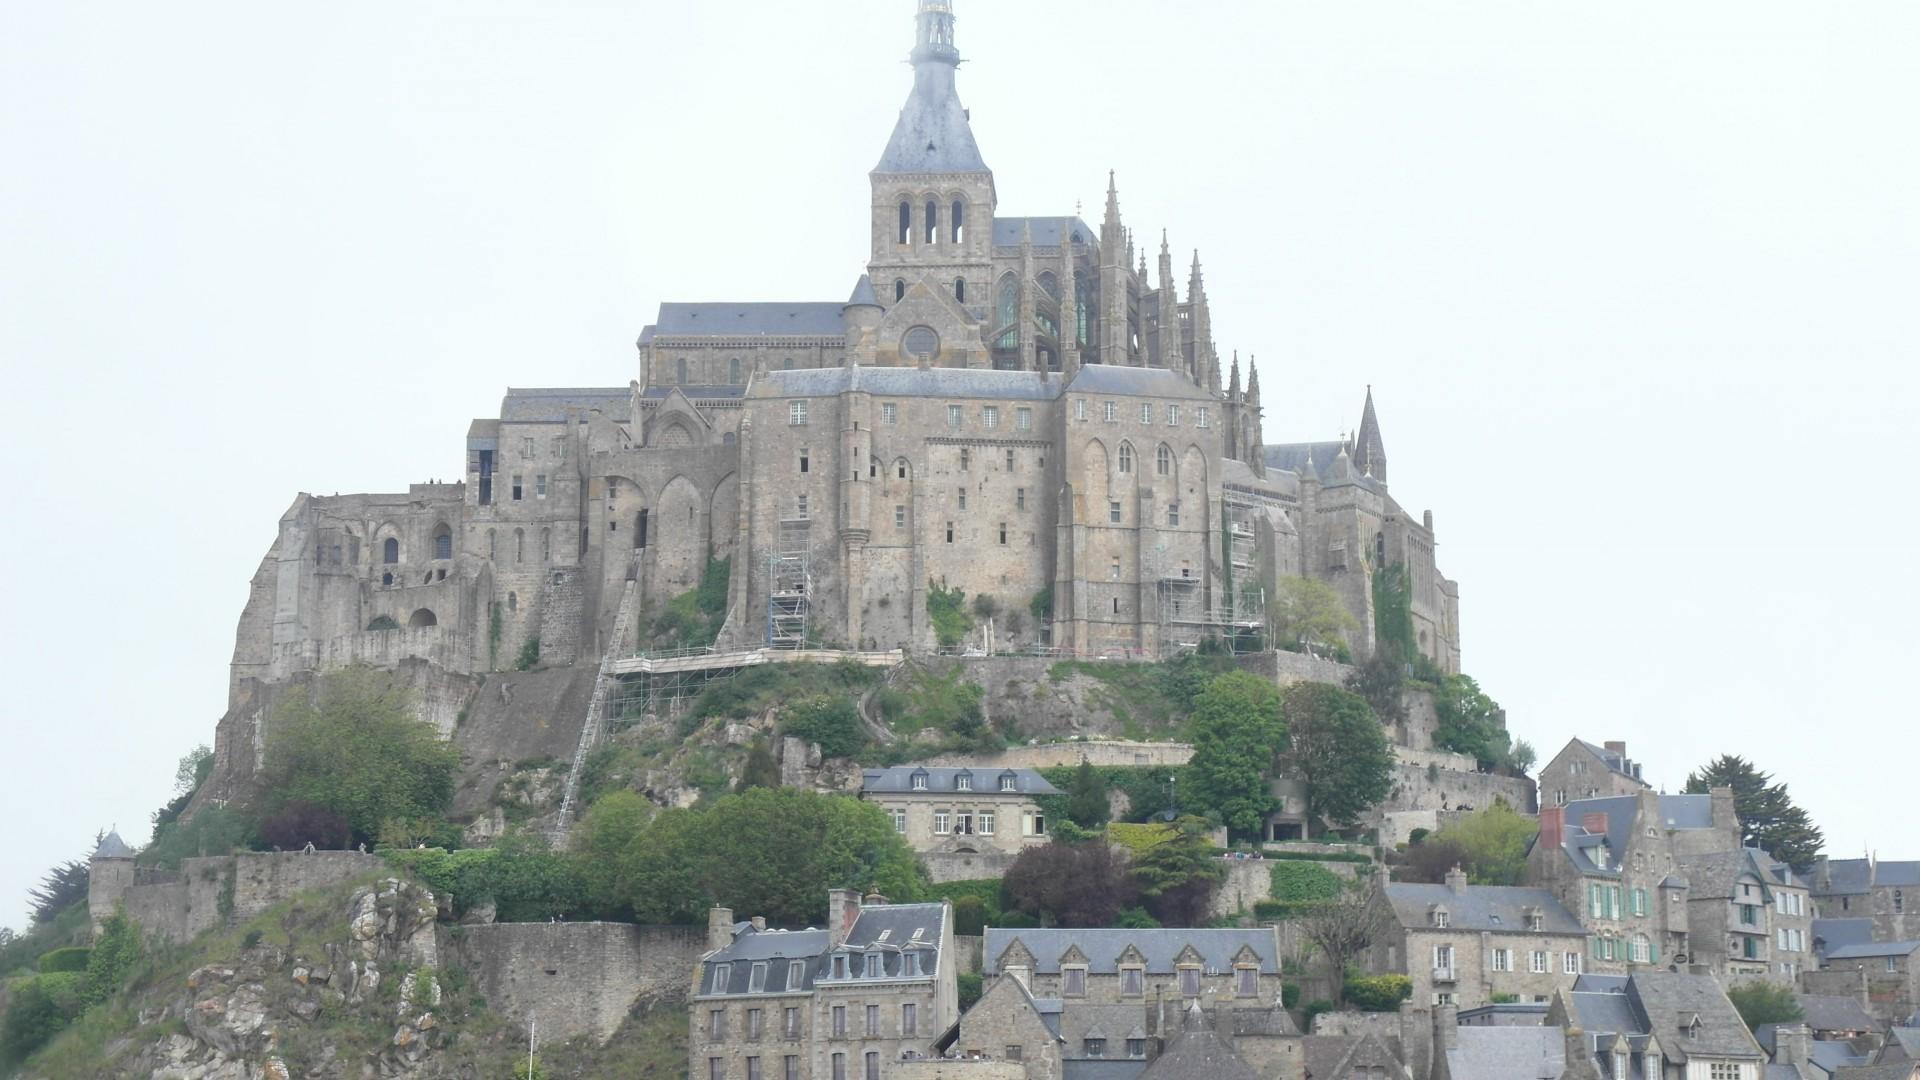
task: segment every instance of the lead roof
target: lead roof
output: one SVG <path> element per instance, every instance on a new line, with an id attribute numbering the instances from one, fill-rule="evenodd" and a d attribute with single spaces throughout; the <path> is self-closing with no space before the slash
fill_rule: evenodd
<path id="1" fill-rule="evenodd" d="M 582 415 L 595 410 L 610 414 L 625 414 L 630 405 L 631 391 L 628 387 L 611 388 L 509 388 L 502 402 L 500 420 L 510 422 L 563 422 L 571 410 Z"/>
<path id="2" fill-rule="evenodd" d="M 841 314 L 847 304 L 836 302 L 670 302 L 661 304 L 655 323 L 644 329 L 639 342 L 646 344 L 660 338 L 807 337 L 844 338 L 846 328 Z"/>

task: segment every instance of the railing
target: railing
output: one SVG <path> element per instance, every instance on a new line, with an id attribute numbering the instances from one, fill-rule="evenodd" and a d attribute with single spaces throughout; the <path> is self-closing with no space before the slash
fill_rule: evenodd
<path id="1" fill-rule="evenodd" d="M 1440 967 L 1436 966 L 1432 972 L 1432 981 L 1436 983 L 1452 983 L 1457 982 L 1455 968 L 1451 966 Z"/>

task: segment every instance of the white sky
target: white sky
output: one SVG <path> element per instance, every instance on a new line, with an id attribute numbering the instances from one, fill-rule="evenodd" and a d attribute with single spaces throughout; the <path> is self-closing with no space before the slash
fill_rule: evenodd
<path id="1" fill-rule="evenodd" d="M 1920 324 L 1919 6 L 1907 1 L 1674 3 L 959 0 L 962 93 L 1007 214 L 1100 213 L 1108 167 L 1143 242 L 1169 227 L 1182 264 L 1201 247 L 1219 346 L 1261 356 L 1268 442 L 1341 436 L 1374 384 L 1398 499 L 1435 512 L 1444 570 L 1461 583 L 1466 663 L 1545 759 L 1571 736 L 1626 739 L 1654 782 L 1671 786 L 1716 752 L 1743 752 L 1789 781 L 1841 854 L 1920 855 L 1895 806 L 1912 804 L 1915 511 L 1907 491 Z M 184 750 L 212 738 L 246 585 L 295 492 L 384 490 L 461 473 L 464 429 L 511 385 L 624 385 L 637 372 L 632 342 L 661 300 L 843 299 L 862 267 L 870 169 L 907 91 L 912 1 L 513 4 L 480 0 L 306 4 L 0 0 L 0 403 L 13 495 L 1 530 L 5 779 L 0 785 L 0 922 L 18 922 L 29 882 L 113 823 L 138 844 Z"/>

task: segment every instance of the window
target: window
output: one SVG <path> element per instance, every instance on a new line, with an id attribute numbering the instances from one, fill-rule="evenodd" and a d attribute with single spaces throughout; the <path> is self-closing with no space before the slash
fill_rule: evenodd
<path id="1" fill-rule="evenodd" d="M 928 778 L 926 774 L 922 773 L 917 773 L 912 776 L 911 783 L 912 790 L 926 790 L 928 785 Z"/>
<path id="2" fill-rule="evenodd" d="M 1009 447 L 1005 452 L 1005 467 L 1007 471 L 1013 471 L 1016 466 L 1015 450 Z"/>
<path id="3" fill-rule="evenodd" d="M 936 243 L 938 239 L 938 204 L 930 200 L 925 204 L 923 225 L 925 242 L 930 245 Z"/>
<path id="4" fill-rule="evenodd" d="M 1008 1061 L 1018 1062 L 1023 1060 L 1023 1047 L 1019 1045 L 1006 1045 L 1003 1057 Z"/>
<path id="5" fill-rule="evenodd" d="M 709 1065 L 708 1074 L 709 1080 L 724 1080 L 726 1075 L 725 1062 L 723 1058 L 709 1058 Z"/>
<path id="6" fill-rule="evenodd" d="M 1172 468 L 1172 454 L 1170 448 L 1163 444 L 1157 448 L 1155 460 L 1156 475 L 1163 476 L 1169 476 Z"/>
<path id="7" fill-rule="evenodd" d="M 1637 916 L 1643 916 L 1648 914 L 1648 894 L 1644 888 L 1634 888 L 1631 893 L 1632 913 Z"/>
<path id="8" fill-rule="evenodd" d="M 933 816 L 934 824 L 934 834 L 939 835 L 947 835 L 950 831 L 950 811 L 941 810 L 935 812 Z"/>
<path id="9" fill-rule="evenodd" d="M 1648 963 L 1650 959 L 1650 953 L 1651 945 L 1649 939 L 1644 935 L 1637 935 L 1631 943 L 1630 952 L 1630 960 L 1635 963 Z"/>
<path id="10" fill-rule="evenodd" d="M 799 1080 L 799 1059 L 797 1055 L 786 1055 L 783 1059 L 783 1080 Z"/>
<path id="11" fill-rule="evenodd" d="M 834 1005 L 831 1011 L 831 1032 L 833 1037 L 844 1038 L 847 1033 L 847 1010 L 845 1005 Z M 844 957 L 836 957 L 836 972 L 839 972 Z"/>
<path id="12" fill-rule="evenodd" d="M 1008 775 L 1004 775 L 999 778 L 999 790 L 1005 792 L 1017 791 L 1017 778 L 1013 775 Z"/>
<path id="13" fill-rule="evenodd" d="M 1122 996 L 1131 997 L 1139 997 L 1144 995 L 1144 969 L 1137 966 L 1128 966 L 1120 969 L 1121 979 L 1121 990 Z"/>
<path id="14" fill-rule="evenodd" d="M 1180 422 L 1180 406 L 1170 403 L 1167 407 L 1167 424 L 1171 426 L 1177 426 Z"/>
<path id="15" fill-rule="evenodd" d="M 906 284 L 904 279 L 897 279 L 895 283 L 895 293 L 896 301 L 903 300 L 906 289 Z"/>
<path id="16" fill-rule="evenodd" d="M 897 479 L 907 479 L 908 475 L 908 467 L 905 459 L 899 459 L 896 464 Z"/>
<path id="17" fill-rule="evenodd" d="M 1026 509 L 1026 497 L 1024 488 L 1016 488 L 1016 509 L 1023 511 Z"/>
<path id="18" fill-rule="evenodd" d="M 1121 563 L 1119 558 L 1116 556 L 1112 558 L 1110 566 L 1110 580 L 1119 580 L 1121 573 Z"/>
<path id="19" fill-rule="evenodd" d="M 959 456 L 959 466 L 961 471 L 970 471 L 971 454 L 968 448 L 963 447 L 960 451 Z"/>
<path id="20" fill-rule="evenodd" d="M 1109 523 L 1118 524 L 1122 523 L 1122 505 L 1120 501 L 1116 500 L 1109 500 Z"/>
<path id="21" fill-rule="evenodd" d="M 957 490 L 957 507 L 961 512 L 967 509 L 967 490 L 963 487 Z"/>
<path id="22" fill-rule="evenodd" d="M 956 405 L 947 405 L 947 418 L 949 427 L 957 429 L 962 426 L 963 416 L 963 410 L 962 406 Z"/>
<path id="23" fill-rule="evenodd" d="M 1178 527 L 1180 524 L 1180 504 L 1176 501 L 1168 503 L 1167 520 L 1168 527 Z"/>
<path id="24" fill-rule="evenodd" d="M 902 1036 L 913 1036 L 917 1034 L 917 1005 L 913 1003 L 903 1003 L 901 1007 L 901 1020 L 900 1027 Z"/>
<path id="25" fill-rule="evenodd" d="M 967 791 L 972 790 L 972 777 L 970 773 L 964 772 L 956 774 L 956 790 Z"/>
<path id="26" fill-rule="evenodd" d="M 1537 974 L 1543 974 L 1549 971 L 1548 954 L 1545 950 L 1533 950 L 1530 955 L 1529 972 Z"/>
<path id="27" fill-rule="evenodd" d="M 1581 972 L 1582 964 L 1582 954 L 1570 951 L 1564 954 L 1563 963 L 1563 973 L 1576 975 Z"/>
<path id="28" fill-rule="evenodd" d="M 758 993 L 764 990 L 767 974 L 767 964 L 762 961 L 752 964 L 748 989 L 750 993 Z M 757 1034 L 760 1009 L 749 1010 L 749 1028 Z"/>
<path id="29" fill-rule="evenodd" d="M 882 423 L 888 425 L 895 425 L 897 422 L 897 403 L 885 402 L 881 404 Z"/>
<path id="30" fill-rule="evenodd" d="M 1119 449 L 1118 460 L 1118 467 L 1121 474 L 1132 474 L 1134 465 L 1134 451 L 1130 444 L 1122 443 Z"/>
<path id="31" fill-rule="evenodd" d="M 945 543 L 950 544 L 954 544 L 955 534 L 955 529 L 954 522 L 948 521 L 945 528 Z"/>
<path id="32" fill-rule="evenodd" d="M 834 1053 L 831 1057 L 831 1080 L 846 1080 L 846 1065 L 844 1053 Z"/>
<path id="33" fill-rule="evenodd" d="M 523 476 L 520 474 L 514 474 L 511 478 L 511 491 L 510 496 L 512 501 L 521 501 L 523 498 Z"/>
<path id="34" fill-rule="evenodd" d="M 800 447 L 798 454 L 798 471 L 803 474 L 810 473 L 810 450 L 806 447 Z"/>
<path id="35" fill-rule="evenodd" d="M 1000 546 L 1006 546 L 1008 543 L 1008 531 L 1006 522 L 1000 522 L 998 532 L 998 541 Z"/>
<path id="36" fill-rule="evenodd" d="M 991 811 L 981 811 L 977 814 L 976 821 L 979 834 L 988 836 L 995 835 L 995 813 Z"/>
<path id="37" fill-rule="evenodd" d="M 1200 991 L 1200 968 L 1196 966 L 1182 966 L 1178 972 L 1180 992 L 1182 996 L 1190 998 L 1198 996 Z"/>
<path id="38" fill-rule="evenodd" d="M 982 418 L 983 426 L 989 430 L 997 429 L 999 421 L 999 409 L 995 406 L 983 406 L 982 411 Z"/>
<path id="39" fill-rule="evenodd" d="M 1210 427 L 1210 409 L 1203 407 L 1196 408 L 1196 426 L 1203 429 Z"/>
<path id="40" fill-rule="evenodd" d="M 1145 424 L 1151 424 L 1153 421 L 1153 408 L 1152 404 L 1143 402 L 1140 406 L 1140 423 Z"/>
<path id="41" fill-rule="evenodd" d="M 1257 993 L 1257 978 L 1258 972 L 1257 967 L 1242 965 L 1235 968 L 1236 986 L 1236 996 L 1246 998 L 1255 997 Z"/>
<path id="42" fill-rule="evenodd" d="M 1893 893 L 1893 909 L 1895 913 L 1904 913 L 1904 897 L 1903 890 L 1899 889 L 1895 889 Z"/>
<path id="43" fill-rule="evenodd" d="M 1742 1080 L 1741 1066 L 1737 1063 L 1721 1062 L 1712 1062 L 1709 1066 L 1709 1080 Z"/>
<path id="44" fill-rule="evenodd" d="M 737 384 L 741 382 L 741 360 L 737 357 L 728 359 L 728 368 L 729 376 L 728 380 L 729 384 Z"/>
<path id="45" fill-rule="evenodd" d="M 847 958 L 843 955 L 835 955 L 832 960 L 832 977 L 836 979 L 843 979 L 847 977 Z"/>
<path id="46" fill-rule="evenodd" d="M 1454 966 L 1454 953 L 1452 945 L 1436 945 L 1433 949 L 1433 967 L 1436 972 L 1450 974 Z"/>
<path id="47" fill-rule="evenodd" d="M 1496 948 L 1491 951 L 1492 970 L 1496 972 L 1508 972 L 1512 970 L 1512 950 L 1505 948 Z"/>
<path id="48" fill-rule="evenodd" d="M 1885 971 L 1888 973 L 1897 973 L 1898 969 L 1897 957 L 1891 955 L 1886 957 L 1884 961 Z"/>
<path id="49" fill-rule="evenodd" d="M 906 507 L 903 505 L 896 505 L 893 509 L 893 520 L 895 529 L 903 529 L 906 524 Z"/>
<path id="50" fill-rule="evenodd" d="M 890 815 L 896 832 L 904 834 L 906 830 L 907 816 L 905 810 L 896 808 L 891 811 Z"/>
<path id="51" fill-rule="evenodd" d="M 1076 399 L 1074 403 L 1075 411 L 1075 419 L 1079 421 L 1085 421 L 1087 418 L 1086 399 Z"/>
<path id="52" fill-rule="evenodd" d="M 1432 914 L 1432 919 L 1433 925 L 1437 928 L 1447 928 L 1450 924 L 1450 913 L 1444 908 L 1435 908 Z"/>
<path id="53" fill-rule="evenodd" d="M 1105 1051 L 1106 1039 L 1097 1037 L 1088 1037 L 1083 1040 L 1084 1057 L 1095 1058 L 1104 1057 Z"/>
<path id="54" fill-rule="evenodd" d="M 869 1036 L 879 1035 L 881 1026 L 880 1021 L 880 1007 L 876 1004 L 868 1004 L 865 1008 L 865 1033 Z M 869 957 L 868 964 L 868 973 L 870 978 L 875 974 L 874 969 L 877 963 L 878 957 Z"/>
<path id="55" fill-rule="evenodd" d="M 879 1055 L 878 1051 L 867 1051 L 864 1056 L 864 1080 L 880 1080 Z"/>
<path id="56" fill-rule="evenodd" d="M 726 1036 L 725 1008 L 709 1009 L 709 1018 L 707 1028 L 707 1036 L 710 1041 L 722 1041 Z M 726 965 L 719 965 L 716 969 L 716 990 L 726 984 L 720 980 L 725 973 Z"/>
<path id="57" fill-rule="evenodd" d="M 949 222 L 950 242 L 956 244 L 962 243 L 964 238 L 964 218 L 965 202 L 956 198 L 951 205 Z"/>
<path id="58" fill-rule="evenodd" d="M 761 1039 L 762 1029 L 762 1018 L 763 1010 L 758 1008 L 747 1009 L 746 1024 L 746 1038 L 755 1041 Z M 756 964 L 755 969 L 755 975 L 764 981 L 764 964 Z"/>
<path id="59" fill-rule="evenodd" d="M 800 1036 L 799 1009 L 795 1007 L 786 1007 L 783 1012 L 783 1037 L 790 1039 L 796 1039 Z M 790 992 L 801 986 L 804 969 L 804 961 L 795 961 L 791 963 L 787 988 Z"/>
<path id="60" fill-rule="evenodd" d="M 1433 1003 L 1437 1006 L 1447 1006 L 1455 1004 L 1455 995 L 1451 992 L 1436 992 L 1433 996 Z"/>
<path id="61" fill-rule="evenodd" d="M 896 243 L 900 245 L 907 245 L 911 242 L 912 232 L 912 208 L 910 202 L 903 200 L 898 206 L 898 225 L 896 237 Z M 835 1080 L 842 1080 L 837 1076 Z"/>
<path id="62" fill-rule="evenodd" d="M 964 304 L 966 299 L 966 283 L 964 278 L 956 278 L 953 284 L 954 295 L 957 302 Z"/>
<path id="63" fill-rule="evenodd" d="M 1104 421 L 1110 423 L 1117 421 L 1117 404 L 1112 401 L 1105 401 L 1103 405 Z"/>
<path id="64" fill-rule="evenodd" d="M 1032 426 L 1032 409 L 1027 407 L 1016 408 L 1016 429 L 1020 431 L 1029 431 Z"/>
<path id="65" fill-rule="evenodd" d="M 1039 836 L 1046 835 L 1046 824 L 1044 814 L 1038 813 L 1023 814 L 1023 835 L 1030 836 Z"/>
<path id="66" fill-rule="evenodd" d="M 789 401 L 789 426 L 807 425 L 808 421 L 808 403 L 804 400 Z"/>
<path id="67" fill-rule="evenodd" d="M 1087 969 L 1083 966 L 1062 966 L 1062 995 L 1069 997 L 1083 997 L 1086 993 L 1086 987 Z"/>

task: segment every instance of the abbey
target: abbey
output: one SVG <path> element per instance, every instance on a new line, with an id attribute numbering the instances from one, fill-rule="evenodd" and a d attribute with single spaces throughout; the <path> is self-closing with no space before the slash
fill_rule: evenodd
<path id="1" fill-rule="evenodd" d="M 951 0 L 918 0 L 912 89 L 869 180 L 870 253 L 844 301 L 665 303 L 638 339 L 638 377 L 624 388 L 509 389 L 497 418 L 475 420 L 465 435 L 463 479 L 388 495 L 298 496 L 255 578 L 235 648 L 234 688 L 361 661 L 389 667 L 415 656 L 456 675 L 508 667 L 534 637 L 544 663 L 594 659 L 642 618 L 724 565 L 728 596 L 718 647 L 826 645 L 919 651 L 936 647 L 930 586 L 993 598 L 996 646 L 1158 657 L 1217 636 L 1258 632 L 1280 581 L 1302 576 L 1330 583 L 1358 617 L 1352 652 L 1372 651 L 1371 576 L 1404 563 L 1419 646 L 1442 670 L 1459 670 L 1458 591 L 1436 568 L 1431 515 L 1411 515 L 1390 495 L 1383 437 L 1369 390 L 1355 433 L 1339 440 L 1266 445 L 1259 372 L 1218 350 L 1197 253 L 1180 284 L 1164 233 L 1153 270 L 1126 223 L 1112 178 L 1098 226 L 1071 215 L 1008 218 L 955 86 L 959 62 Z"/>

